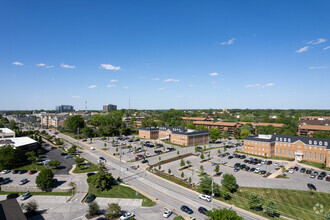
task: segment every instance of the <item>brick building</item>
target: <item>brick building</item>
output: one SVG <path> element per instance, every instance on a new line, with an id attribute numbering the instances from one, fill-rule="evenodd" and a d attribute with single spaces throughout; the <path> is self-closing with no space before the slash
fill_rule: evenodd
<path id="1" fill-rule="evenodd" d="M 299 161 L 303 160 L 321 163 L 325 163 L 327 167 L 330 167 L 330 139 L 326 139 L 305 137 L 294 136 L 276 135 L 255 135 L 244 138 L 243 152 L 251 154 L 269 157 L 274 156 L 284 157 L 288 158 L 292 158 Z"/>
<path id="2" fill-rule="evenodd" d="M 139 138 L 156 139 L 167 140 L 171 142 L 172 143 L 185 146 L 192 146 L 200 144 L 205 144 L 209 142 L 209 132 L 207 131 L 200 130 L 188 129 L 177 127 L 173 127 L 159 126 L 161 127 L 141 128 L 139 130 Z"/>
<path id="3" fill-rule="evenodd" d="M 324 131 L 328 131 L 330 134 L 330 126 L 328 125 L 311 125 L 303 124 L 298 127 L 298 135 L 303 136 L 311 136 L 312 133 L 317 132 Z"/>

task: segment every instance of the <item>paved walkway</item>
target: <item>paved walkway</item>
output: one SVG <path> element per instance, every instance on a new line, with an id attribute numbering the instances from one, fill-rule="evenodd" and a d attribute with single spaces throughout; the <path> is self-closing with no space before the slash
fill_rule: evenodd
<path id="1" fill-rule="evenodd" d="M 279 167 L 280 169 L 273 173 L 269 176 L 266 178 L 275 178 L 282 173 L 282 169 L 283 168 Z M 288 162 L 285 166 L 285 170 L 289 169 L 291 167 L 296 166 L 298 162 L 296 161 L 291 161 L 293 162 Z"/>

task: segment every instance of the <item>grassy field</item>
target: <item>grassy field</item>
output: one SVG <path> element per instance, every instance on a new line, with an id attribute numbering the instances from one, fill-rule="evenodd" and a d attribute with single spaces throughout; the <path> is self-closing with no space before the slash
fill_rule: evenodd
<path id="1" fill-rule="evenodd" d="M 89 194 L 93 194 L 97 196 L 98 197 L 119 198 L 139 199 L 143 199 L 142 206 L 149 207 L 155 205 L 155 202 L 154 202 L 145 196 L 141 194 L 136 195 L 136 191 L 129 187 L 123 186 L 121 185 L 117 185 L 112 188 L 112 189 L 104 191 L 100 191 L 97 189 L 91 186 L 89 188 Z"/>
<path id="2" fill-rule="evenodd" d="M 76 166 L 74 170 L 73 169 L 73 173 L 83 173 L 94 172 L 98 171 L 98 166 L 92 163 L 91 162 L 91 166 L 87 167 L 84 165 L 83 165 L 80 167 Z"/>
<path id="3" fill-rule="evenodd" d="M 35 195 L 52 196 L 71 196 L 72 194 L 71 190 L 70 192 L 31 192 L 30 191 L 31 195 Z M 0 191 L 0 195 L 7 195 L 11 193 L 16 193 L 21 195 L 25 193 L 26 192 L 12 192 Z"/>
<path id="4" fill-rule="evenodd" d="M 173 220 L 183 220 L 185 219 L 181 216 L 176 216 L 176 218 L 175 216 Z"/>
<path id="5" fill-rule="evenodd" d="M 248 200 L 251 193 L 258 194 L 262 199 L 263 203 L 268 200 L 271 200 L 275 202 L 279 211 L 281 215 L 286 216 L 293 219 L 302 219 L 306 220 L 319 219 L 323 219 L 326 211 L 330 209 L 330 194 L 316 192 L 311 196 L 308 191 L 294 190 L 283 189 L 261 188 L 240 187 L 238 191 L 232 195 L 232 199 L 226 200 L 219 198 L 219 199 L 228 203 L 233 204 L 241 208 L 251 211 L 255 213 L 263 216 L 268 217 L 265 213 L 261 212 L 253 211 L 249 209 Z M 323 205 L 324 214 L 316 214 L 313 209 L 316 204 L 320 204 Z"/>
<path id="6" fill-rule="evenodd" d="M 27 164 L 29 165 L 26 165 L 12 169 L 13 170 L 26 170 L 30 171 L 31 170 L 35 170 L 40 171 L 45 169 L 47 168 L 43 165 Z"/>
<path id="7" fill-rule="evenodd" d="M 325 167 L 325 164 L 324 163 L 320 163 L 308 161 L 301 161 L 300 163 L 308 165 L 321 169 L 328 171 L 330 171 L 330 168 Z"/>

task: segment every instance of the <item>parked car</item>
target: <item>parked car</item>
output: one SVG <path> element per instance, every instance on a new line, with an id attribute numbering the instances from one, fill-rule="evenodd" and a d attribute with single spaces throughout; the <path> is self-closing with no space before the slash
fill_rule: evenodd
<path id="1" fill-rule="evenodd" d="M 206 195 L 202 194 L 198 196 L 200 197 L 199 198 L 205 201 L 210 202 L 211 202 L 211 196 Z"/>
<path id="2" fill-rule="evenodd" d="M 301 168 L 300 171 L 301 173 L 305 173 L 306 172 L 306 168 Z"/>
<path id="3" fill-rule="evenodd" d="M 326 181 L 330 181 L 330 173 L 329 173 L 326 178 Z"/>
<path id="4" fill-rule="evenodd" d="M 246 166 L 246 164 L 241 164 L 240 167 L 240 169 L 244 169 Z"/>
<path id="5" fill-rule="evenodd" d="M 9 178 L 4 178 L 4 179 L 0 181 L 0 185 L 3 185 L 8 183 L 12 180 Z"/>
<path id="6" fill-rule="evenodd" d="M 259 173 L 260 172 L 260 168 L 256 168 L 254 171 L 254 173 Z"/>
<path id="7" fill-rule="evenodd" d="M 18 174 L 19 170 L 14 170 L 13 169 L 12 174 Z"/>
<path id="8" fill-rule="evenodd" d="M 90 203 L 94 201 L 96 197 L 94 194 L 89 194 L 86 199 L 85 202 L 86 203 Z"/>
<path id="9" fill-rule="evenodd" d="M 295 166 L 293 169 L 296 171 L 299 171 L 299 167 Z"/>
<path id="10" fill-rule="evenodd" d="M 172 213 L 172 211 L 168 209 L 165 209 L 164 214 L 163 212 L 163 217 L 168 218 Z"/>
<path id="11" fill-rule="evenodd" d="M 294 169 L 290 168 L 289 171 L 289 173 L 293 174 L 295 171 Z"/>
<path id="12" fill-rule="evenodd" d="M 37 173 L 37 171 L 36 170 L 32 170 L 27 173 L 30 175 Z"/>
<path id="13" fill-rule="evenodd" d="M 256 169 L 252 167 L 250 170 L 250 172 L 254 172 Z"/>
<path id="14" fill-rule="evenodd" d="M 150 157 L 151 155 L 151 154 L 147 152 L 145 155 L 146 157 Z"/>
<path id="15" fill-rule="evenodd" d="M 312 171 L 309 169 L 307 171 L 306 169 L 306 174 L 311 174 Z"/>
<path id="16" fill-rule="evenodd" d="M 27 179 L 22 179 L 19 183 L 19 185 L 23 185 L 29 182 L 29 180 Z"/>
<path id="17" fill-rule="evenodd" d="M 23 174 L 29 172 L 26 170 L 19 170 L 18 174 Z"/>
<path id="18" fill-rule="evenodd" d="M 280 163 L 276 162 L 275 161 L 274 166 L 279 166 L 279 164 Z"/>
<path id="19" fill-rule="evenodd" d="M 327 175 L 326 172 L 323 171 L 319 174 L 324 177 Z"/>
<path id="20" fill-rule="evenodd" d="M 266 171 L 265 170 L 261 170 L 260 173 L 261 174 L 266 174 Z"/>
<path id="21" fill-rule="evenodd" d="M 72 155 L 70 154 L 68 155 L 67 155 L 64 157 L 65 159 L 72 158 Z"/>
<path id="22" fill-rule="evenodd" d="M 93 147 L 89 148 L 92 150 L 95 150 L 95 148 Z"/>
<path id="23" fill-rule="evenodd" d="M 3 174 L 7 174 L 11 172 L 10 170 L 4 170 L 0 173 Z"/>
<path id="24" fill-rule="evenodd" d="M 235 168 L 234 171 L 234 172 L 238 172 L 240 169 L 239 168 Z"/>
<path id="25" fill-rule="evenodd" d="M 228 156 L 228 159 L 232 159 L 234 157 L 232 156 Z"/>
<path id="26" fill-rule="evenodd" d="M 127 212 L 123 214 L 120 218 L 120 220 L 128 220 L 132 218 L 134 218 L 135 214 L 131 212 Z"/>
<path id="27" fill-rule="evenodd" d="M 227 164 L 227 161 L 223 161 L 220 163 L 224 164 Z"/>
<path id="28" fill-rule="evenodd" d="M 249 171 L 250 169 L 249 165 L 248 167 L 247 165 L 244 169 L 245 171 Z"/>
<path id="29" fill-rule="evenodd" d="M 203 207 L 199 207 L 198 210 L 200 213 L 205 214 L 207 213 L 205 212 L 209 211 L 207 209 Z"/>
<path id="30" fill-rule="evenodd" d="M 93 172 L 89 172 L 88 174 L 87 172 L 87 177 L 89 177 L 93 175 L 95 175 L 95 173 Z"/>
<path id="31" fill-rule="evenodd" d="M 30 193 L 31 192 L 27 192 L 21 196 L 20 200 L 22 200 L 22 201 L 27 199 L 32 196 Z"/>
<path id="32" fill-rule="evenodd" d="M 185 212 L 189 214 L 192 214 L 193 212 L 193 210 L 188 207 L 189 206 L 183 205 L 181 207 L 181 211 Z"/>
<path id="33" fill-rule="evenodd" d="M 106 161 L 104 157 L 99 157 L 98 161 L 96 162 L 101 163 L 105 163 Z"/>
<path id="34" fill-rule="evenodd" d="M 316 178 L 319 180 L 323 180 L 324 176 L 320 175 Z"/>
<path id="35" fill-rule="evenodd" d="M 11 199 L 19 197 L 19 194 L 15 193 L 11 193 L 7 195 L 6 199 Z"/>
<path id="36" fill-rule="evenodd" d="M 272 161 L 267 161 L 266 165 L 271 165 L 272 163 Z"/>
<path id="37" fill-rule="evenodd" d="M 316 188 L 313 184 L 309 183 L 308 182 L 307 187 L 311 190 L 317 191 L 316 190 Z"/>
<path id="38" fill-rule="evenodd" d="M 141 161 L 142 164 L 147 163 L 148 163 L 148 160 L 145 159 Z"/>
<path id="39" fill-rule="evenodd" d="M 68 154 L 64 152 L 63 153 L 62 151 L 61 156 L 66 156 Z"/>

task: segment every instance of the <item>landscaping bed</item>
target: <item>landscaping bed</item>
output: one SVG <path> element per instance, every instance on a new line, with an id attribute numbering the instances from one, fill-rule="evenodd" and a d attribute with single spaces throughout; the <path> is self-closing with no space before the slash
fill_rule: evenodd
<path id="1" fill-rule="evenodd" d="M 159 167 L 157 166 L 161 165 L 172 162 L 178 160 L 183 159 L 190 156 L 192 156 L 195 154 L 189 153 L 188 154 L 180 155 L 176 157 L 161 161 L 153 165 L 151 165 L 151 169 L 153 167 Z"/>

